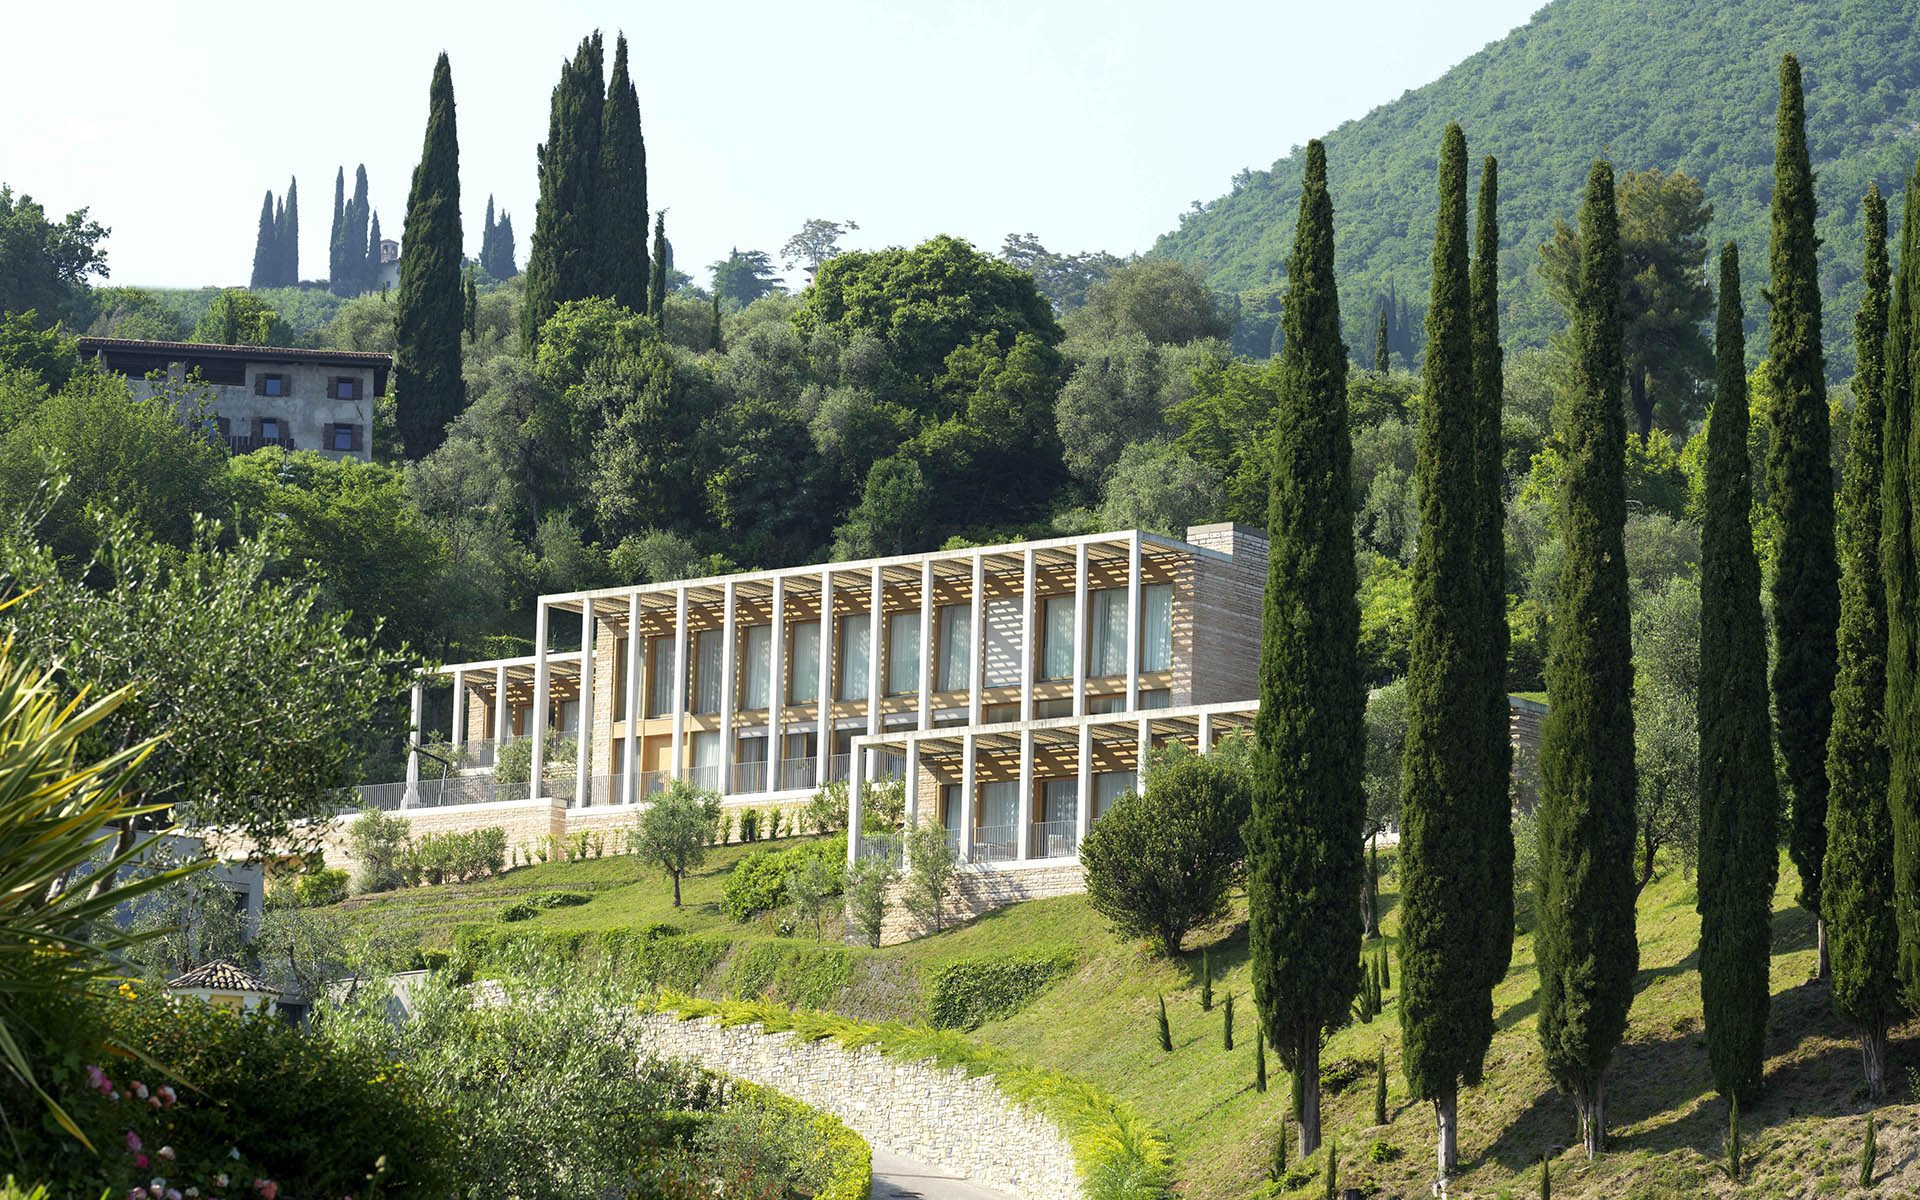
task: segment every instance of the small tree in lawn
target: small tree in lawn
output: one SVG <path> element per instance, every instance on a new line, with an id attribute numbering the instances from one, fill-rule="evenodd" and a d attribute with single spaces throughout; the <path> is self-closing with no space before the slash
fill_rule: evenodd
<path id="1" fill-rule="evenodd" d="M 1123 936 L 1150 938 L 1161 954 L 1176 955 L 1187 932 L 1221 918 L 1227 912 L 1229 890 L 1245 857 L 1238 830 L 1250 808 L 1249 790 L 1244 776 L 1209 759 L 1189 756 L 1160 768 L 1147 795 L 1126 794 L 1088 831 L 1080 850 L 1090 904 Z"/>
<path id="2" fill-rule="evenodd" d="M 876 948 L 880 945 L 885 911 L 885 891 L 898 877 L 898 872 L 890 858 L 867 857 L 857 860 L 849 870 L 845 891 L 849 916 L 854 928 L 869 946 Z"/>
<path id="3" fill-rule="evenodd" d="M 410 823 L 407 818 L 393 815 L 372 807 L 364 808 L 348 831 L 349 850 L 359 869 L 356 883 L 360 892 L 380 892 L 399 887 L 404 881 L 404 865 L 410 840 Z"/>
<path id="4" fill-rule="evenodd" d="M 906 835 L 907 885 L 904 899 L 909 909 L 923 924 L 938 932 L 943 929 L 945 904 L 953 888 L 958 862 L 956 849 L 948 839 L 945 828 L 937 821 L 928 818 Z"/>
<path id="5" fill-rule="evenodd" d="M 787 888 L 792 900 L 797 921 L 812 923 L 817 941 L 823 936 L 822 922 L 829 907 L 828 902 L 834 891 L 834 882 L 831 870 L 823 857 L 817 854 L 810 854 L 800 869 L 790 874 L 787 880 Z"/>
<path id="6" fill-rule="evenodd" d="M 703 864 L 708 836 L 717 819 L 720 805 L 719 796 L 682 779 L 671 781 L 640 816 L 637 844 L 640 854 L 657 865 L 671 877 L 673 884 L 673 907 L 682 906 L 681 883 L 685 873 Z"/>

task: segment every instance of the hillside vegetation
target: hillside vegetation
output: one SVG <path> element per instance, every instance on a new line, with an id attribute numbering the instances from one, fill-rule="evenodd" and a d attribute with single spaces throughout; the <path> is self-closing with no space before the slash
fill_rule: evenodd
<path id="1" fill-rule="evenodd" d="M 1554 0 L 1524 25 L 1429 83 L 1325 134 L 1347 341 L 1364 360 L 1371 353 L 1375 305 L 1391 288 L 1403 302 L 1423 301 L 1428 289 L 1439 137 L 1449 119 L 1462 123 L 1473 157 L 1496 154 L 1501 168 L 1503 326 L 1509 349 L 1541 344 L 1562 321 L 1534 274 L 1534 263 L 1557 214 L 1571 219 L 1590 160 L 1607 154 L 1619 170 L 1680 170 L 1699 178 L 1716 212 L 1709 245 L 1734 238 L 1752 262 L 1765 262 L 1778 63 L 1783 52 L 1798 52 L 1806 71 L 1808 135 L 1817 181 L 1828 365 L 1835 379 L 1851 375 L 1850 318 L 1860 299 L 1859 202 L 1871 181 L 1893 196 L 1913 163 L 1920 127 L 1920 13 L 1908 0 Z M 1197 266 L 1219 289 L 1258 294 L 1281 282 L 1299 200 L 1302 159 L 1297 146 L 1266 170 L 1243 172 L 1230 193 L 1186 215 L 1153 251 Z M 1764 325 L 1763 274 L 1747 280 L 1749 320 Z"/>
<path id="2" fill-rule="evenodd" d="M 479 973 L 528 960 L 527 950 L 623 964 L 632 983 L 822 1007 L 871 1020 L 921 1021 L 942 968 L 1010 957 L 1071 956 L 1072 968 L 1049 985 L 1009 996 L 1017 1011 L 980 1025 L 967 1035 L 1032 1065 L 1082 1078 L 1147 1114 L 1175 1149 L 1180 1194 L 1195 1200 L 1322 1195 L 1317 1159 L 1289 1188 L 1269 1188 L 1271 1150 L 1286 1108 L 1284 1075 L 1270 1053 L 1270 1090 L 1255 1093 L 1244 901 L 1222 927 L 1190 939 L 1186 954 L 1166 961 L 1113 937 L 1080 896 L 1017 905 L 937 936 L 879 951 L 779 936 L 766 925 L 731 925 L 719 909 L 719 886 L 741 854 L 730 847 L 689 882 L 686 909 L 670 914 L 664 882 L 627 857 L 526 868 L 477 886 L 417 889 L 347 903 L 354 918 L 408 927 L 423 946 L 464 947 Z M 1712 1093 L 1701 1022 L 1696 954 L 1699 930 L 1692 879 L 1669 869 L 1647 887 L 1638 904 L 1641 966 L 1630 1025 L 1612 1080 L 1614 1122 L 1611 1151 L 1590 1165 L 1578 1149 L 1567 1101 L 1555 1094 L 1541 1064 L 1534 1026 L 1535 966 L 1529 932 L 1517 939 L 1511 972 L 1493 996 L 1498 1025 L 1483 1084 L 1462 1096 L 1462 1169 L 1451 1195 L 1535 1197 L 1541 1156 L 1553 1156 L 1555 1195 L 1570 1198 L 1909 1196 L 1920 1183 L 1920 1108 L 1909 1080 L 1920 1024 L 1894 1031 L 1894 1096 L 1877 1111 L 1880 1164 L 1875 1189 L 1856 1186 L 1865 1112 L 1856 1044 L 1831 1012 L 1824 986 L 1813 984 L 1812 922 L 1793 903 L 1794 873 L 1783 868 L 1776 906 L 1766 1095 L 1742 1117 L 1748 1173 L 1739 1187 L 1724 1176 L 1725 1108 Z M 1398 1074 L 1397 971 L 1382 1016 L 1337 1032 L 1324 1050 L 1326 1131 L 1339 1149 L 1342 1180 L 1383 1198 L 1425 1195 L 1432 1176 L 1432 1112 L 1409 1100 Z M 508 925 L 493 915 L 514 896 L 555 886 L 591 890 L 593 902 Z M 1388 1124 L 1372 1124 L 1373 1062 L 1383 1046 L 1389 1063 Z M 1154 1020 L 1160 996 L 1166 997 L 1175 1050 L 1159 1051 Z M 1229 991 L 1236 996 L 1236 1049 L 1222 1049 L 1222 1008 Z M 1383 925 L 1390 944 L 1397 927 L 1395 880 L 1383 887 Z M 1203 949 L 1213 972 L 1214 1009 L 1199 1008 Z M 665 919 L 685 936 L 643 927 Z"/>

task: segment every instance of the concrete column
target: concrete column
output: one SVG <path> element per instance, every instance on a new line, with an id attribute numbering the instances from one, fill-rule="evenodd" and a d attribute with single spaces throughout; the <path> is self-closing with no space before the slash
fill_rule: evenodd
<path id="1" fill-rule="evenodd" d="M 1137 529 L 1129 534 L 1128 549 L 1126 665 L 1126 710 L 1132 712 L 1138 709 L 1142 618 L 1141 607 L 1141 535 Z"/>
<path id="2" fill-rule="evenodd" d="M 1079 839 L 1084 839 L 1091 825 L 1094 800 L 1092 773 L 1092 726 L 1083 722 L 1079 728 L 1079 753 L 1077 769 L 1078 803 L 1076 813 L 1076 846 Z"/>
<path id="3" fill-rule="evenodd" d="M 643 722 L 641 694 L 641 664 L 644 647 L 641 632 L 641 605 L 638 591 L 629 594 L 627 621 L 627 647 L 624 680 L 618 684 L 624 689 L 624 710 L 626 718 L 626 731 L 622 764 L 622 792 L 618 802 L 630 805 L 639 801 L 640 732 Z"/>
<path id="4" fill-rule="evenodd" d="M 921 574 L 921 602 L 919 636 L 919 654 L 920 658 L 918 682 L 917 728 L 923 731 L 931 728 L 930 698 L 932 686 L 931 677 L 936 664 L 933 642 L 934 632 L 933 605 L 934 576 L 931 558 L 923 560 Z"/>
<path id="5" fill-rule="evenodd" d="M 508 669 L 504 664 L 495 668 L 495 685 L 493 718 L 496 764 L 499 751 L 508 741 L 511 735 L 511 716 L 508 698 Z"/>
<path id="6" fill-rule="evenodd" d="M 850 766 L 848 786 L 848 860 L 850 866 L 858 860 L 862 817 L 863 787 L 867 772 L 865 768 L 872 752 L 864 749 L 850 754 Z"/>
<path id="7" fill-rule="evenodd" d="M 410 691 L 410 715 L 405 782 L 401 807 L 410 808 L 418 799 L 418 788 L 420 765 L 419 746 L 423 731 L 423 684 L 417 681 L 412 684 Z"/>
<path id="8" fill-rule="evenodd" d="M 969 725 L 978 725 L 981 721 L 982 695 L 984 676 L 984 556 L 976 552 L 972 558 L 968 699 Z"/>
<path id="9" fill-rule="evenodd" d="M 1142 716 L 1137 724 L 1136 761 L 1136 793 L 1144 795 L 1146 790 L 1146 782 L 1145 775 L 1151 743 L 1150 721 Z"/>
<path id="10" fill-rule="evenodd" d="M 884 583 L 882 569 L 876 564 L 870 571 L 869 656 L 868 675 L 867 720 L 866 730 L 869 735 L 877 735 L 882 731 L 881 709 L 884 692 L 883 666 L 886 661 L 885 633 L 886 629 L 883 610 Z M 879 753 L 870 749 L 865 754 L 867 771 L 871 776 Z"/>
<path id="11" fill-rule="evenodd" d="M 775 576 L 772 585 L 772 608 L 768 675 L 768 762 L 765 790 L 770 793 L 779 789 L 783 746 L 783 710 L 786 686 L 785 590 L 783 577 Z"/>
<path id="12" fill-rule="evenodd" d="M 1211 714 L 1203 712 L 1198 717 L 1197 748 L 1198 753 L 1204 755 L 1210 750 L 1212 743 Z"/>
<path id="13" fill-rule="evenodd" d="M 1074 573 L 1074 606 L 1072 712 L 1075 716 L 1086 716 L 1087 650 L 1088 604 L 1088 559 L 1087 544 L 1083 541 L 1077 545 Z"/>
<path id="14" fill-rule="evenodd" d="M 594 600 L 587 598 L 582 600 L 581 623 L 581 657 L 579 681 L 580 695 L 578 705 L 576 772 L 574 803 L 575 807 L 588 807 L 592 801 L 592 781 L 595 764 L 592 741 L 594 713 L 594 639 L 595 631 Z"/>
<path id="15" fill-rule="evenodd" d="M 545 601 L 536 601 L 535 664 L 534 698 L 528 721 L 528 734 L 533 740 L 530 758 L 529 798 L 539 797 L 545 794 L 546 743 L 549 724 L 550 688 L 550 666 L 548 657 L 549 611 Z"/>
<path id="16" fill-rule="evenodd" d="M 823 789 L 831 780 L 832 731 L 831 708 L 834 691 L 833 650 L 836 623 L 833 616 L 833 576 L 831 570 L 822 571 L 820 625 L 819 636 L 817 744 L 816 751 L 816 786 Z"/>
<path id="17" fill-rule="evenodd" d="M 1036 617 L 1035 610 L 1036 558 L 1033 550 L 1029 547 L 1023 554 L 1023 578 L 1021 620 L 1020 719 L 1027 722 L 1034 719 L 1035 643 L 1034 636 Z"/>
<path id="18" fill-rule="evenodd" d="M 1016 859 L 1023 860 L 1033 857 L 1031 840 L 1033 810 L 1033 760 L 1034 740 L 1031 730 L 1023 730 L 1020 742 L 1019 791 L 1016 804 Z"/>
<path id="19" fill-rule="evenodd" d="M 684 586 L 676 590 L 672 700 L 672 742 L 670 760 L 671 779 L 679 780 L 686 776 L 686 729 L 687 684 L 689 673 L 688 593 Z"/>
<path id="20" fill-rule="evenodd" d="M 457 751 L 466 745 L 467 701 L 464 671 L 456 670 L 452 673 L 453 684 L 451 745 Z"/>
<path id="21" fill-rule="evenodd" d="M 904 784 L 904 803 L 902 825 L 903 833 L 909 833 L 917 827 L 919 820 L 919 784 L 920 744 L 918 738 L 909 738 L 906 753 L 906 772 Z"/>
<path id="22" fill-rule="evenodd" d="M 967 732 L 962 739 L 963 754 L 960 823 L 958 845 L 961 862 L 971 862 L 974 840 L 974 816 L 976 805 L 975 735 Z"/>
<path id="23" fill-rule="evenodd" d="M 729 579 L 723 586 L 723 607 L 721 671 L 722 682 L 720 722 L 720 750 L 716 791 L 723 796 L 734 792 L 733 774 L 736 698 L 738 693 L 736 635 L 736 584 Z"/>

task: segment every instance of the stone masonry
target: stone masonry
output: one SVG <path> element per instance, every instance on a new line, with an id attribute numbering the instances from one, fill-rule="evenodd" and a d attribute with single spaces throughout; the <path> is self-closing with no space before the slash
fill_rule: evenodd
<path id="1" fill-rule="evenodd" d="M 1029 1200 L 1080 1200 L 1081 1190 L 1067 1139 L 1051 1123 L 1005 1097 L 989 1077 L 968 1077 L 962 1070 L 890 1058 L 872 1047 L 846 1048 L 831 1040 L 807 1041 L 788 1033 L 769 1033 L 757 1026 L 723 1027 L 711 1017 L 685 1021 L 670 1012 L 644 1016 L 640 1045 L 655 1056 L 684 1060 L 773 1089 L 837 1117 L 873 1145 L 917 1161 L 955 1171 L 980 1186 Z"/>
<path id="2" fill-rule="evenodd" d="M 995 909 L 1023 901 L 1083 893 L 1085 889 L 1083 870 L 1078 860 L 1037 866 L 1016 865 L 992 871 L 963 866 L 956 872 L 952 891 L 943 907 L 943 924 L 955 925 L 969 921 Z M 887 910 L 882 924 L 881 945 L 892 945 L 917 938 L 933 931 L 908 911 L 903 899 L 906 885 L 903 879 L 890 885 L 886 894 Z"/>

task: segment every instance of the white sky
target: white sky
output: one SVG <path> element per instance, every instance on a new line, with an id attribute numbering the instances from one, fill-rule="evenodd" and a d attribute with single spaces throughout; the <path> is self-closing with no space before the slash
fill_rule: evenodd
<path id="1" fill-rule="evenodd" d="M 1527 19 L 1542 0 L 1393 0 L 1146 3 L 1142 0 L 808 0 L 784 3 L 464 3 L 56 3 L 25 0 L 9 7 L 0 63 L 0 179 L 60 214 L 85 204 L 109 228 L 111 283 L 168 287 L 246 282 L 262 193 L 300 179 L 302 277 L 324 276 L 335 167 L 364 161 L 387 236 L 398 230 L 424 127 L 427 85 L 437 51 L 450 53 L 456 91 L 467 251 L 476 254 L 488 192 L 513 215 L 523 265 L 535 220 L 535 158 L 560 64 L 592 28 L 624 31 L 632 44 L 647 145 L 651 204 L 666 208 L 677 262 L 705 283 L 706 266 L 733 246 L 774 252 L 809 216 L 859 221 L 852 247 L 909 244 L 946 231 L 994 251 L 1008 231 L 1034 232 L 1052 250 L 1144 251 L 1190 202 L 1220 195 L 1241 166 L 1265 167 L 1290 148 L 1429 80 Z"/>

